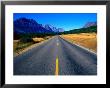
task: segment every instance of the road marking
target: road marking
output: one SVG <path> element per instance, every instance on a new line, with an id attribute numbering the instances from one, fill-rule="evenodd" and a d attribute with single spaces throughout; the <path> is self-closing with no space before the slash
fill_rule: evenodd
<path id="1" fill-rule="evenodd" d="M 59 45 L 58 41 L 57 43 L 57 47 Z"/>
<path id="2" fill-rule="evenodd" d="M 56 66 L 55 71 L 55 75 L 58 75 L 59 71 L 59 68 L 58 57 L 56 59 Z"/>

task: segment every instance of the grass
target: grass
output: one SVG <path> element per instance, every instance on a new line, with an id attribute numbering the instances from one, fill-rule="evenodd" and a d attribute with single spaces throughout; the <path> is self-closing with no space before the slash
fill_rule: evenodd
<path id="1" fill-rule="evenodd" d="M 27 49 L 32 45 L 37 44 L 50 38 L 52 37 L 50 36 L 48 36 L 43 38 L 39 38 L 37 37 L 29 39 L 32 41 L 27 42 L 23 42 L 23 39 L 22 41 L 18 40 L 14 40 L 13 46 L 14 48 L 14 53 L 17 54 L 21 53 L 22 51 Z"/>
<path id="2" fill-rule="evenodd" d="M 31 42 L 25 43 L 19 41 L 17 42 L 14 41 L 14 52 L 17 53 L 21 52 L 23 50 L 27 47 L 35 43 Z"/>
<path id="3" fill-rule="evenodd" d="M 35 37 L 37 38 L 33 38 L 33 41 L 36 43 L 46 40 L 43 38 L 39 38 Z"/>
<path id="4" fill-rule="evenodd" d="M 61 35 L 61 37 L 73 43 L 80 45 L 89 49 L 95 52 L 97 52 L 97 34 L 95 33 L 81 33 L 79 34 L 71 34 Z"/>

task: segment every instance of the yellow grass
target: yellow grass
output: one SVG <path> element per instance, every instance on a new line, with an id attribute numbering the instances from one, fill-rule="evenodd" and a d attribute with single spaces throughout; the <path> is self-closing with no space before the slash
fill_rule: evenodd
<path id="1" fill-rule="evenodd" d="M 73 34 L 61 35 L 61 37 L 73 43 L 75 43 L 79 45 L 83 46 L 92 50 L 96 52 L 97 50 L 97 34 L 95 33 L 81 33 L 79 34 Z"/>
<path id="2" fill-rule="evenodd" d="M 30 49 L 38 45 L 42 44 L 43 42 L 46 42 L 49 38 L 51 38 L 52 36 L 48 36 L 43 38 L 38 38 L 38 37 L 32 38 L 33 40 L 32 42 L 27 42 L 27 43 L 20 42 L 20 40 L 14 40 L 13 47 L 14 47 L 14 56 L 16 56 L 23 53 L 24 52 L 28 51 Z M 18 47 L 19 47 L 19 48 Z M 17 48 L 18 48 L 18 49 Z"/>
<path id="3" fill-rule="evenodd" d="M 14 40 L 14 41 L 13 45 L 14 49 L 15 50 L 18 44 L 19 40 Z"/>
<path id="4" fill-rule="evenodd" d="M 36 38 L 38 37 L 32 39 L 34 40 L 32 41 L 36 42 L 40 42 L 46 40 L 43 38 Z"/>

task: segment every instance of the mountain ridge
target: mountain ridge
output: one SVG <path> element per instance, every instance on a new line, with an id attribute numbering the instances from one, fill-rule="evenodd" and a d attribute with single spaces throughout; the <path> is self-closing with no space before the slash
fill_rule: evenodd
<path id="1" fill-rule="evenodd" d="M 93 26 L 97 26 L 97 22 L 87 22 L 83 27 L 83 28 L 87 28 Z"/>
<path id="2" fill-rule="evenodd" d="M 59 32 L 61 31 L 59 30 L 64 31 L 62 28 L 58 28 L 54 27 L 49 24 L 45 24 L 43 27 L 43 24 L 40 24 L 36 21 L 32 19 L 28 19 L 23 17 L 21 18 L 20 18 L 14 21 L 14 32 L 18 34 L 24 33 L 22 34 L 29 33 L 48 33 Z"/>

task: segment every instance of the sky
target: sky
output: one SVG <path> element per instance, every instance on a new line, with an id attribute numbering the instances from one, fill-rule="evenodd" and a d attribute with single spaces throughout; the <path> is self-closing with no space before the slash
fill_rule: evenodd
<path id="1" fill-rule="evenodd" d="M 37 23 L 42 24 L 44 25 L 49 24 L 57 28 L 62 28 L 66 31 L 74 29 L 82 28 L 87 22 L 97 22 L 97 14 L 95 13 L 14 13 L 13 18 L 15 20 L 20 18 L 23 17 L 30 19 L 32 19 L 36 21 Z"/>

